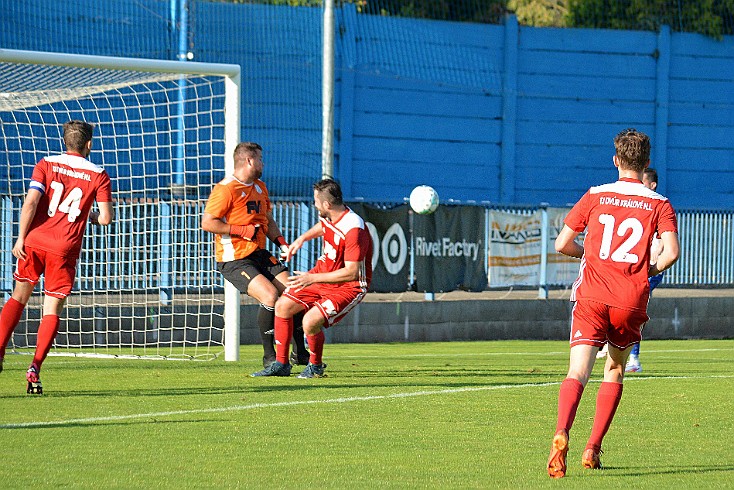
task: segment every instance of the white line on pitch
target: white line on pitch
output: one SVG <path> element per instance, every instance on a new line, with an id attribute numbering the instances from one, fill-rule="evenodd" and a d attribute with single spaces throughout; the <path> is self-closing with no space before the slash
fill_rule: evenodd
<path id="1" fill-rule="evenodd" d="M 552 356 L 569 355 L 569 350 L 562 351 L 528 352 L 472 352 L 440 353 L 427 353 L 405 354 L 392 356 L 398 358 L 423 358 L 438 357 L 442 358 L 451 357 L 507 356 Z M 651 354 L 690 352 L 734 352 L 732 348 L 711 348 L 689 349 L 650 349 L 644 348 L 644 355 Z M 87 358 L 92 359 L 95 357 L 87 356 L 69 356 L 65 354 L 58 354 L 52 353 L 48 356 L 55 356 L 54 365 L 69 364 L 76 363 L 79 358 Z M 376 355 L 338 355 L 327 355 L 324 359 L 380 359 L 384 358 L 384 354 Z M 151 358 L 142 359 L 138 358 L 133 360 L 169 361 L 171 359 Z M 34 352 L 12 352 L 11 355 L 28 355 Z M 58 360 L 62 357 L 69 358 L 74 357 L 74 360 Z M 119 360 L 128 360 L 130 358 L 118 357 Z M 182 359 L 173 359 L 174 360 L 184 360 Z"/>
<path id="2" fill-rule="evenodd" d="M 482 356 L 548 356 L 569 355 L 569 350 L 562 351 L 534 352 L 472 352 L 442 353 L 425 353 L 396 355 L 391 357 L 400 358 L 427 357 L 460 357 L 469 356 L 473 357 Z M 701 349 L 643 349 L 644 354 L 674 353 L 683 352 L 717 352 L 721 351 L 728 352 L 734 352 L 731 348 L 727 349 L 715 348 L 705 348 Z M 384 355 L 337 355 L 324 356 L 333 359 L 337 359 L 384 358 Z"/>
<path id="3" fill-rule="evenodd" d="M 355 397 L 343 397 L 321 400 L 309 400 L 251 404 L 226 407 L 158 412 L 101 417 L 94 417 L 41 422 L 10 423 L 0 425 L 0 429 L 16 429 L 83 424 L 150 418 L 167 417 L 181 415 L 212 413 L 220 413 L 251 410 L 263 408 L 273 408 L 306 405 L 344 403 L 363 401 L 382 400 L 437 395 L 509 389 L 547 387 L 561 384 L 561 382 L 547 382 L 545 383 L 535 383 L 471 387 L 398 393 L 392 394 Z M 734 375 L 724 376 L 681 376 L 647 377 L 637 376 L 629 378 L 628 381 L 656 380 L 665 379 L 695 379 L 734 378 Z"/>

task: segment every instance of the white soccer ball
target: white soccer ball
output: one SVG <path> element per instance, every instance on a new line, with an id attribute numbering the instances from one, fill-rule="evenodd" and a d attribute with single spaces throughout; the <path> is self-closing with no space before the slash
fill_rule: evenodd
<path id="1" fill-rule="evenodd" d="M 414 212 L 423 215 L 433 213 L 437 208 L 439 204 L 439 197 L 437 192 L 432 187 L 425 185 L 421 185 L 414 188 L 411 193 L 409 199 L 410 205 Z"/>

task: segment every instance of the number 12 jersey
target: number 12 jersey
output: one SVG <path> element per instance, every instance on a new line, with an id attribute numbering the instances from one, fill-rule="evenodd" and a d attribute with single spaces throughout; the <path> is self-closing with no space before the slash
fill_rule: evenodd
<path id="1" fill-rule="evenodd" d="M 650 261 L 650 245 L 656 233 L 660 235 L 665 232 L 677 232 L 677 222 L 674 210 L 667 198 L 649 189 L 636 179 L 622 178 L 616 182 L 590 188 L 571 210 L 564 221 L 567 226 L 577 232 L 588 231 L 584 240 L 584 252 L 578 277 L 573 286 L 571 300 L 590 300 L 620 308 L 646 311 L 649 297 L 648 272 Z"/>

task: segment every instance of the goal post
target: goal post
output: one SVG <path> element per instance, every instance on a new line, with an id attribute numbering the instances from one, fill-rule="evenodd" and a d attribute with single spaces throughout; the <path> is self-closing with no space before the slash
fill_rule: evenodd
<path id="1" fill-rule="evenodd" d="M 216 272 L 212 235 L 201 230 L 200 220 L 211 186 L 233 171 L 233 151 L 240 137 L 240 65 L 79 55 L 0 49 L 0 154 L 5 168 L 0 167 L 0 204 L 1 226 L 0 287 L 6 300 L 13 287 L 9 276 L 15 265 L 9 246 L 16 237 L 20 209 L 34 165 L 45 155 L 63 153 L 62 124 L 71 119 L 82 119 L 96 125 L 90 160 L 105 167 L 112 180 L 116 219 L 107 227 L 88 225 L 72 295 L 68 298 L 52 354 L 61 355 L 211 359 L 223 353 L 226 361 L 239 360 L 239 292 Z M 8 347 L 20 353 L 34 348 L 42 301 L 38 287 Z"/>

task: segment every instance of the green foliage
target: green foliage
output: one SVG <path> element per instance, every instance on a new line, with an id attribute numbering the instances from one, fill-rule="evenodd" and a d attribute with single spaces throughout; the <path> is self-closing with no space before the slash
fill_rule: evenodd
<path id="1" fill-rule="evenodd" d="M 685 32 L 696 32 L 719 38 L 723 35 L 731 35 L 733 26 L 731 21 L 734 16 L 734 0 L 568 0 L 567 26 L 635 30 L 658 30 L 661 25 L 668 25 L 675 30 Z"/>
<path id="2" fill-rule="evenodd" d="M 717 38 L 734 34 L 734 0 L 459 0 L 335 0 L 337 7 L 344 3 L 354 3 L 359 12 L 376 15 L 484 23 L 501 23 L 507 11 L 515 13 L 520 24 L 539 27 L 571 27 L 658 31 L 662 25 L 669 25 L 674 30 L 682 32 L 697 32 Z M 277 5 L 321 7 L 324 0 L 211 0 L 238 3 L 255 3 Z"/>
<path id="3" fill-rule="evenodd" d="M 508 9 L 516 14 L 519 24 L 538 27 L 564 27 L 565 17 L 567 14 L 567 0 L 509 0 L 507 6 Z"/>
<path id="4" fill-rule="evenodd" d="M 361 10 L 367 13 L 394 16 L 420 18 L 453 21 L 465 21 L 483 23 L 500 23 L 506 10 L 505 6 L 506 0 L 470 0 L 459 2 L 452 0 L 365 0 Z"/>

